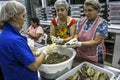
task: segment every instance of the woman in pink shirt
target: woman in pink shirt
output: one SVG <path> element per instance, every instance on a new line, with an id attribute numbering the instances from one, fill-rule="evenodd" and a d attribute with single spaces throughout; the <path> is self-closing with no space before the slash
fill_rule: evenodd
<path id="1" fill-rule="evenodd" d="M 37 18 L 31 18 L 31 25 L 28 29 L 27 31 L 28 37 L 29 38 L 33 39 L 35 42 L 39 43 L 43 43 L 44 44 L 43 40 L 44 38 L 44 32 L 43 28 L 39 25 L 39 19 Z"/>

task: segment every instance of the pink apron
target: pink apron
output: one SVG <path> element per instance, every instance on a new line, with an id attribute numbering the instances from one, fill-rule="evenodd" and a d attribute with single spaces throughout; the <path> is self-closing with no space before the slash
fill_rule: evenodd
<path id="1" fill-rule="evenodd" d="M 78 40 L 82 42 L 82 41 L 86 41 L 93 40 L 96 32 L 96 30 L 98 26 L 102 21 L 103 19 L 99 17 L 97 17 L 97 18 L 94 22 L 92 26 L 92 28 L 87 31 L 84 31 L 84 26 L 87 20 L 87 19 L 88 18 L 84 17 L 80 25 L 80 29 L 78 31 Z M 97 47 L 95 46 L 91 46 L 93 47 L 78 47 L 77 50 L 77 58 L 82 58 L 96 62 L 98 62 L 98 60 Z M 105 53 L 104 39 L 99 45 L 103 46 L 102 47 L 103 59 L 104 59 L 106 51 Z"/>

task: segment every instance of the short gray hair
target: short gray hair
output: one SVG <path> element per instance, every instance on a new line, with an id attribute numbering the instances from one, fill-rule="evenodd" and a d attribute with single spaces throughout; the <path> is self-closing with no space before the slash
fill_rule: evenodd
<path id="1" fill-rule="evenodd" d="M 69 8 L 69 5 L 66 0 L 57 0 L 54 5 L 55 8 L 55 10 L 58 5 L 63 5 L 67 10 L 68 12 Z"/>
<path id="2" fill-rule="evenodd" d="M 4 4 L 3 5 L 0 12 L 0 22 L 7 22 L 8 21 L 16 14 L 24 13 L 25 11 L 25 7 L 22 3 L 15 1 L 9 1 Z"/>
<path id="3" fill-rule="evenodd" d="M 93 8 L 99 11 L 100 11 L 101 6 L 100 5 L 99 1 L 97 0 L 85 0 L 84 5 L 92 5 Z"/>

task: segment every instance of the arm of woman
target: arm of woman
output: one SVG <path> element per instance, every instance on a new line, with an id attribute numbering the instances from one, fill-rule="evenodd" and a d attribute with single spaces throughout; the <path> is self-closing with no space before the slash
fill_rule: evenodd
<path id="1" fill-rule="evenodd" d="M 108 25 L 106 21 L 104 19 L 103 23 L 102 21 L 100 25 L 99 23 L 98 29 L 97 27 L 96 33 L 93 40 L 82 42 L 82 46 L 96 46 L 101 43 L 104 39 L 104 38 L 108 36 Z"/>
<path id="2" fill-rule="evenodd" d="M 82 42 L 82 46 L 87 46 L 85 47 L 90 46 L 96 46 L 101 43 L 104 39 L 104 36 L 96 34 L 94 40 L 93 40 Z"/>
<path id="3" fill-rule="evenodd" d="M 50 26 L 50 35 L 51 39 L 53 37 L 55 37 L 55 27 L 53 23 L 51 23 Z"/>
<path id="4" fill-rule="evenodd" d="M 36 62 L 34 62 L 27 67 L 31 70 L 34 71 L 38 70 L 38 69 L 42 63 L 43 59 L 44 61 L 45 55 L 46 54 L 40 53 L 42 54 L 38 57 L 37 58 L 35 61 Z"/>
<path id="5" fill-rule="evenodd" d="M 41 33 L 37 33 L 35 34 L 29 34 L 29 36 L 35 39 L 37 39 L 43 34 Z"/>
<path id="6" fill-rule="evenodd" d="M 42 36 L 44 32 L 42 27 L 40 26 L 38 27 L 37 28 L 35 34 L 28 34 L 29 36 L 35 39 L 37 39 Z"/>

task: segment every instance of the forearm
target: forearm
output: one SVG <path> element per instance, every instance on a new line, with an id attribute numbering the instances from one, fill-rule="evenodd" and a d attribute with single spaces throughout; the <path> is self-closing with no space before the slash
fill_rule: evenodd
<path id="1" fill-rule="evenodd" d="M 34 62 L 29 66 L 28 67 L 29 69 L 33 71 L 37 71 L 42 63 L 43 59 L 44 61 L 45 55 L 46 54 L 41 53 L 39 57 L 36 58 L 35 62 Z"/>
<path id="2" fill-rule="evenodd" d="M 96 46 L 100 43 L 94 40 L 91 40 L 89 41 L 82 42 L 81 46 L 87 47 L 91 47 Z"/>
<path id="3" fill-rule="evenodd" d="M 38 39 L 41 35 L 42 34 L 28 34 L 31 38 Z"/>
<path id="4" fill-rule="evenodd" d="M 74 36 L 70 36 L 70 37 L 63 39 L 63 42 L 66 42 L 72 39 L 73 37 Z"/>
<path id="5" fill-rule="evenodd" d="M 29 37 L 34 38 L 34 34 L 27 33 Z"/>

